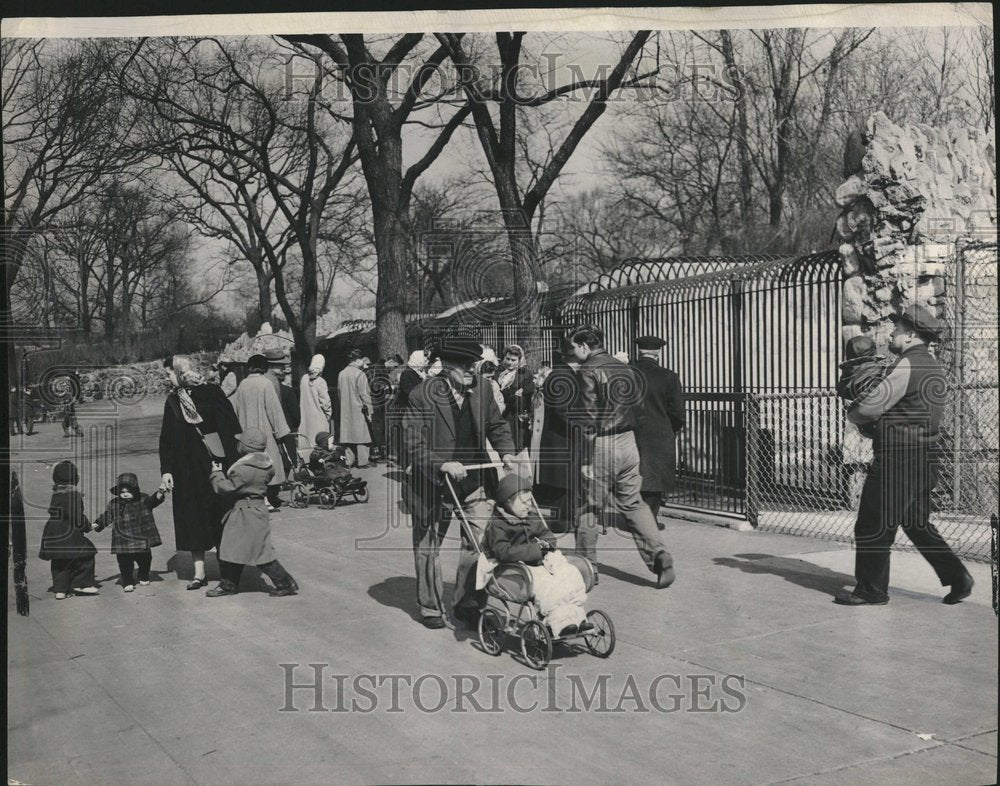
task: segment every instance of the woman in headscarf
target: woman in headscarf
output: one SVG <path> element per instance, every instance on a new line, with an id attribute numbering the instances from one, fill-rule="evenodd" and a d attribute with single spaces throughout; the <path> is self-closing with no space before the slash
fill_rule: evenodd
<path id="1" fill-rule="evenodd" d="M 505 410 L 504 415 L 510 427 L 516 451 L 520 453 L 530 445 L 531 409 L 531 401 L 534 390 L 533 376 L 525 363 L 524 351 L 518 344 L 511 344 L 506 347 L 503 360 L 503 370 L 498 373 L 497 380 L 505 402 Z"/>
<path id="2" fill-rule="evenodd" d="M 195 590 L 207 585 L 204 560 L 206 551 L 218 547 L 222 530 L 222 518 L 226 511 L 226 503 L 214 493 L 209 478 L 213 460 L 219 461 L 227 468 L 237 457 L 236 435 L 242 430 L 232 406 L 220 387 L 206 382 L 190 357 L 177 355 L 164 361 L 173 390 L 166 399 L 159 443 L 160 468 L 164 487 L 172 492 L 175 545 L 176 550 L 191 552 L 194 565 L 194 577 L 186 589 Z"/>
<path id="3" fill-rule="evenodd" d="M 323 355 L 318 354 L 313 356 L 307 373 L 302 377 L 300 385 L 300 417 L 299 432 L 304 438 L 304 443 L 311 448 L 318 433 L 331 431 L 330 420 L 332 413 L 332 404 L 327 383 L 322 374 L 325 367 L 325 359 Z M 310 457 L 304 456 L 305 461 Z"/>

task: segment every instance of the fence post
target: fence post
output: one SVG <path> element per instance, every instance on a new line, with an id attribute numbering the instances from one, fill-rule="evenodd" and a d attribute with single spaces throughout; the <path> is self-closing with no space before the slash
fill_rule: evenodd
<path id="1" fill-rule="evenodd" d="M 745 480 L 745 512 L 747 520 L 752 527 L 757 528 L 759 523 L 760 480 L 758 470 L 760 466 L 760 400 L 757 395 L 750 393 L 744 395 L 745 407 L 746 431 Z"/>
<path id="2" fill-rule="evenodd" d="M 964 446 L 964 385 L 964 356 L 965 332 L 964 317 L 965 295 L 965 279 L 966 269 L 964 247 L 958 246 L 956 250 L 956 265 L 955 290 L 953 302 L 952 357 L 952 366 L 956 387 L 956 394 L 953 405 L 952 486 L 952 503 L 957 511 L 961 509 L 962 461 L 961 456 Z"/>

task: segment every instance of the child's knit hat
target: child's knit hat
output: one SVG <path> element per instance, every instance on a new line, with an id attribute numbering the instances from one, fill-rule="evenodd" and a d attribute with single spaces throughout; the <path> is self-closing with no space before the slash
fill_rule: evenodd
<path id="1" fill-rule="evenodd" d="M 110 489 L 112 494 L 117 496 L 122 489 L 128 489 L 134 497 L 139 497 L 140 491 L 138 479 L 136 473 L 123 473 L 118 476 L 116 485 Z"/>
<path id="2" fill-rule="evenodd" d="M 328 447 L 329 440 L 332 435 L 327 431 L 321 431 L 316 435 L 314 444 L 318 447 L 325 449 Z"/>
<path id="3" fill-rule="evenodd" d="M 500 480 L 497 486 L 494 496 L 495 502 L 500 505 L 504 505 L 508 500 L 519 492 L 524 491 L 531 491 L 532 485 L 530 479 L 515 472 L 507 475 Z"/>
<path id="4" fill-rule="evenodd" d="M 52 476 L 54 484 L 63 485 L 77 485 L 80 479 L 78 470 L 72 461 L 66 460 L 55 465 Z"/>

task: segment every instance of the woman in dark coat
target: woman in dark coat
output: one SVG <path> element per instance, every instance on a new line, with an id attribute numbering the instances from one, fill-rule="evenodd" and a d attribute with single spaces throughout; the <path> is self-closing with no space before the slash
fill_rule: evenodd
<path id="1" fill-rule="evenodd" d="M 565 353 L 563 361 L 556 363 L 544 383 L 542 390 L 544 405 L 535 490 L 536 499 L 542 504 L 558 508 L 556 519 L 548 523 L 554 531 L 563 532 L 571 530 L 575 519 L 575 503 L 580 493 L 580 459 L 581 435 L 573 428 L 572 417 L 579 391 L 578 380 L 574 367 L 567 362 Z M 576 363 L 571 346 L 563 351 Z"/>
<path id="2" fill-rule="evenodd" d="M 499 372 L 496 378 L 503 396 L 505 404 L 504 416 L 509 424 L 516 452 L 520 453 L 530 445 L 531 414 L 531 402 L 534 391 L 533 375 L 524 362 L 524 351 L 519 345 L 511 344 L 506 347 L 503 362 L 503 370 Z"/>
<path id="3" fill-rule="evenodd" d="M 206 383 L 189 357 L 175 356 L 164 363 L 174 389 L 166 399 L 159 445 L 160 464 L 164 489 L 172 490 L 175 543 L 177 551 L 191 551 L 194 564 L 194 578 L 186 588 L 193 591 L 207 585 L 204 562 L 205 551 L 218 547 L 222 530 L 222 519 L 228 505 L 215 494 L 209 478 L 214 457 L 202 436 L 209 435 L 207 442 L 213 445 L 213 451 L 225 454 L 216 457 L 227 468 L 237 457 L 236 436 L 242 429 L 230 402 L 219 386 Z"/>

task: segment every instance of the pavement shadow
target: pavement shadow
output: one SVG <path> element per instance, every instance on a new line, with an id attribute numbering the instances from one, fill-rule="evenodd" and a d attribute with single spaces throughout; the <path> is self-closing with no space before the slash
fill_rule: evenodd
<path id="1" fill-rule="evenodd" d="M 650 588 L 654 586 L 651 573 L 649 578 L 642 578 L 599 562 L 598 567 L 598 573 L 600 577 L 608 576 L 633 585 L 646 588 Z"/>
<path id="2" fill-rule="evenodd" d="M 854 576 L 830 570 L 797 558 L 781 557 L 768 554 L 749 553 L 734 555 L 730 557 L 717 557 L 712 560 L 714 564 L 738 569 L 749 574 L 766 574 L 775 575 L 804 588 L 835 596 L 847 586 L 852 586 L 855 582 Z"/>
<path id="3" fill-rule="evenodd" d="M 367 595 L 382 605 L 398 609 L 406 613 L 414 622 L 421 622 L 421 617 L 417 610 L 415 601 L 416 593 L 416 578 L 412 576 L 393 576 L 369 587 Z"/>
<path id="4" fill-rule="evenodd" d="M 163 575 L 172 573 L 169 569 L 166 571 L 159 571 L 151 570 L 150 572 L 149 579 L 151 583 L 162 582 L 164 581 Z M 121 578 L 120 572 L 109 576 L 103 579 L 98 579 L 98 583 L 107 582 L 114 580 L 117 584 Z M 193 574 L 193 566 L 192 568 L 192 576 Z"/>
<path id="5" fill-rule="evenodd" d="M 165 573 L 173 573 L 178 580 L 191 581 L 194 577 L 193 561 L 190 552 L 178 551 L 168 559 Z M 205 556 L 205 563 L 206 579 L 211 582 L 218 582 L 221 578 L 218 564 L 217 555 L 213 552 L 207 552 Z"/>

